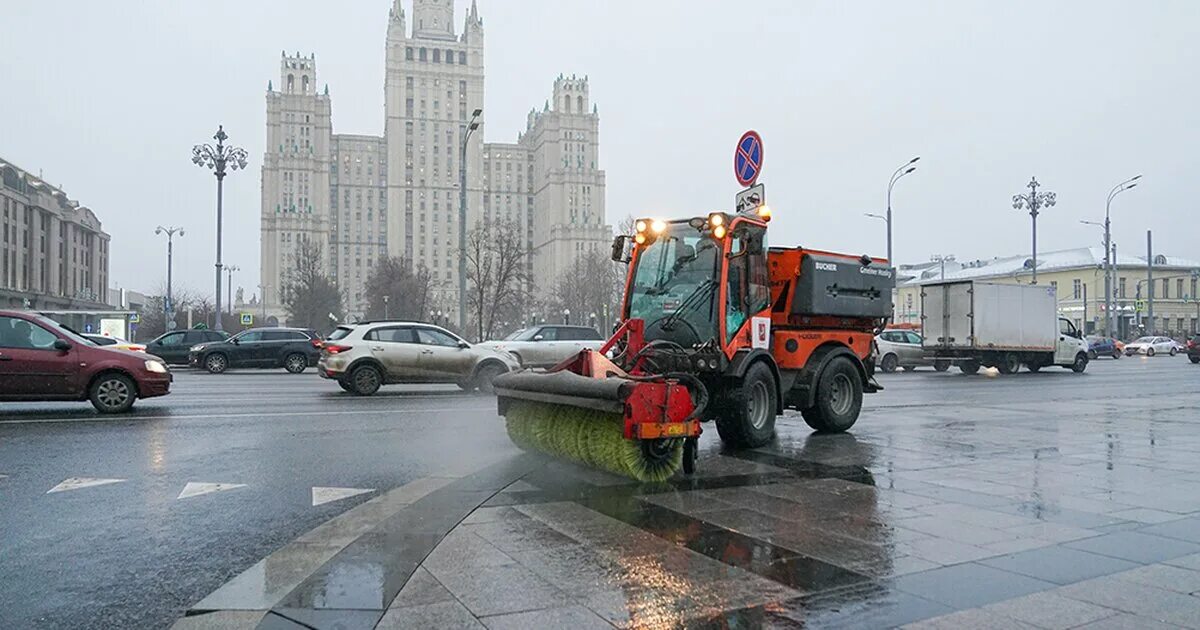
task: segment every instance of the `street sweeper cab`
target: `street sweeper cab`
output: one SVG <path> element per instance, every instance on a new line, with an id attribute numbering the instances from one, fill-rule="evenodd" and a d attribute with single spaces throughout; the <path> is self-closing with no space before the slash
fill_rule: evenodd
<path id="1" fill-rule="evenodd" d="M 585 350 L 547 372 L 523 371 L 495 378 L 500 415 L 505 415 L 510 435 L 519 446 L 562 456 L 642 480 L 663 480 L 680 468 L 692 472 L 702 422 L 714 422 L 722 441 L 734 447 L 756 448 L 772 440 L 776 416 L 786 409 L 796 409 L 813 429 L 824 432 L 844 432 L 858 420 L 863 394 L 882 389 L 873 381 L 872 340 L 890 315 L 893 272 L 885 260 L 801 248 L 768 248 L 767 235 L 771 212 L 765 204 L 745 213 L 715 213 L 683 220 L 637 219 L 633 235 L 620 235 L 613 242 L 613 259 L 628 264 L 619 328 L 600 351 Z"/>

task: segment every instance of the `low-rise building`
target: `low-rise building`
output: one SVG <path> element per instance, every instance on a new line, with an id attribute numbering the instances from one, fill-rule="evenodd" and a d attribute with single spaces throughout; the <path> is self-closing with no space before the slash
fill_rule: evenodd
<path id="1" fill-rule="evenodd" d="M 103 308 L 107 301 L 109 274 L 109 235 L 102 230 L 100 222 L 92 210 L 69 198 L 63 190 L 0 157 L 0 267 L 0 308 L 17 308 L 69 310 Z"/>
<path id="2" fill-rule="evenodd" d="M 1147 333 L 1181 336 L 1197 332 L 1200 324 L 1200 260 L 1158 254 L 1149 266 L 1145 257 L 1119 255 L 1114 265 L 1112 328 L 1115 336 L 1124 339 Z M 1102 332 L 1105 325 L 1105 295 L 1104 250 L 1101 246 L 1038 253 L 1038 283 L 1056 287 L 1060 315 L 1070 320 L 1087 333 Z M 894 322 L 918 326 L 922 323 L 921 288 L 925 285 L 944 281 L 967 280 L 1007 283 L 1029 283 L 1032 279 L 1032 261 L 1030 256 L 1014 256 L 984 260 L 960 261 L 952 260 L 901 266 L 894 313 Z M 1153 280 L 1153 322 L 1149 318 L 1148 275 L 1151 271 Z"/>

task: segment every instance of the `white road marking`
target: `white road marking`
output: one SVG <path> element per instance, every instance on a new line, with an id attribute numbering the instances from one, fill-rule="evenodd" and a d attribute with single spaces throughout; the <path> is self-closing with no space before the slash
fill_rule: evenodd
<path id="1" fill-rule="evenodd" d="M 90 487 L 125 482 L 125 479 L 82 478 L 78 477 L 72 477 L 64 480 L 54 487 L 46 492 L 47 494 L 80 489 Z"/>
<path id="2" fill-rule="evenodd" d="M 374 489 L 342 488 L 334 487 L 312 487 L 312 506 L 316 506 L 331 502 L 337 501 L 354 496 L 366 493 L 374 492 Z"/>
<path id="3" fill-rule="evenodd" d="M 187 498 L 244 487 L 247 484 L 221 483 L 195 482 L 188 482 L 177 498 L 177 500 Z"/>
<path id="4" fill-rule="evenodd" d="M 420 414 L 437 413 L 495 411 L 494 405 L 486 407 L 460 408 L 400 409 L 368 409 L 336 411 L 290 412 L 219 414 L 201 414 L 183 415 L 167 414 L 145 415 L 130 415 L 123 417 L 102 417 L 56 418 L 17 420 L 0 420 L 0 425 L 15 424 L 62 423 L 79 422 L 111 422 L 123 420 L 139 420 L 162 419 L 182 420 L 189 419 L 214 419 L 318 416 L 358 415 L 369 414 Z"/>

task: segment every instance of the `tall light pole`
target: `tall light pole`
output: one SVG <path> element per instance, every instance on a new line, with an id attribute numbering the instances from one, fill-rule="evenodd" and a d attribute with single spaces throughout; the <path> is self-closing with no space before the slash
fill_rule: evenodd
<path id="1" fill-rule="evenodd" d="M 225 265 L 224 268 L 227 273 L 228 280 L 227 287 L 228 302 L 227 306 L 229 314 L 233 315 L 232 284 L 232 276 L 235 271 L 240 271 L 240 267 L 233 265 Z"/>
<path id="2" fill-rule="evenodd" d="M 1027 186 L 1031 192 L 1013 196 L 1013 207 L 1018 210 L 1028 208 L 1032 219 L 1032 279 L 1031 284 L 1037 284 L 1037 237 L 1036 222 L 1040 209 L 1054 206 L 1056 202 L 1056 192 L 1036 192 L 1041 185 L 1036 180 L 1035 176 Z"/>
<path id="3" fill-rule="evenodd" d="M 267 284 L 259 284 L 258 287 L 260 292 L 259 295 L 262 317 L 262 324 L 266 325 L 267 314 L 266 310 L 265 295 L 265 290 L 271 285 Z"/>
<path id="4" fill-rule="evenodd" d="M 239 147 L 228 146 L 223 143 L 228 137 L 220 125 L 218 131 L 213 137 L 217 142 L 216 146 L 204 144 L 194 146 L 192 161 L 198 166 L 213 170 L 217 180 L 217 212 L 216 257 L 215 267 L 216 275 L 215 298 L 215 330 L 223 330 L 221 319 L 221 277 L 222 265 L 221 256 L 222 234 L 222 208 L 223 180 L 226 174 L 226 169 L 233 170 L 244 169 L 247 164 L 247 152 Z"/>
<path id="5" fill-rule="evenodd" d="M 182 228 L 173 226 L 169 227 L 158 226 L 155 230 L 155 235 L 166 234 L 168 239 L 167 290 L 164 306 L 165 325 L 170 326 L 169 322 L 173 321 L 172 315 L 174 311 L 172 284 L 173 252 L 173 238 L 177 233 L 180 237 L 184 236 L 184 231 Z"/>
<path id="6" fill-rule="evenodd" d="M 389 299 L 390 295 L 383 295 L 382 297 L 384 305 L 384 315 L 383 317 L 385 321 L 389 319 L 388 307 Z"/>
<path id="7" fill-rule="evenodd" d="M 887 225 L 887 250 L 888 264 L 895 268 L 899 268 L 893 257 L 893 219 L 891 203 L 892 189 L 898 180 L 914 171 L 916 167 L 912 166 L 921 159 L 918 155 L 903 165 L 896 169 L 891 178 L 887 190 L 887 204 L 885 221 Z"/>
<path id="8" fill-rule="evenodd" d="M 1111 236 L 1110 207 L 1113 200 L 1117 195 L 1136 186 L 1138 181 L 1143 175 L 1140 174 L 1120 183 L 1111 190 L 1106 201 L 1106 208 L 1104 226 L 1105 260 L 1105 336 L 1111 336 L 1111 312 L 1113 307 L 1112 288 L 1115 283 L 1114 257 L 1111 256 L 1112 249 Z"/>
<path id="9" fill-rule="evenodd" d="M 476 108 L 473 112 L 462 140 L 460 163 L 460 197 L 458 229 L 459 253 L 459 311 L 458 315 L 459 323 L 459 330 L 466 335 L 466 312 L 467 296 L 466 289 L 467 267 L 466 247 L 467 203 L 467 157 L 468 141 L 473 132 L 479 127 L 478 119 L 482 113 L 482 108 Z"/>

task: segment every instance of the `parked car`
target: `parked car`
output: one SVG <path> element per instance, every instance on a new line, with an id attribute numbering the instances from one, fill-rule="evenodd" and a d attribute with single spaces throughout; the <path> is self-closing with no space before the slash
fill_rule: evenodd
<path id="1" fill-rule="evenodd" d="M 129 410 L 137 398 L 148 398 L 169 394 L 172 376 L 165 363 L 144 353 L 99 346 L 42 315 L 25 311 L 0 311 L 0 401 L 17 401 L 90 400 L 95 408 L 102 413 L 117 413 Z"/>
<path id="2" fill-rule="evenodd" d="M 145 352 L 146 346 L 142 344 L 136 344 L 120 338 L 104 335 L 86 333 L 81 336 L 99 346 L 131 351 L 138 352 Z"/>
<path id="3" fill-rule="evenodd" d="M 952 363 L 948 360 L 932 361 L 926 358 L 922 345 L 923 339 L 920 334 L 907 330 L 887 330 L 876 337 L 878 352 L 878 365 L 883 372 L 893 372 L 902 367 L 906 371 L 912 371 L 921 366 L 932 366 L 939 372 L 948 370 Z"/>
<path id="4" fill-rule="evenodd" d="M 403 383 L 453 383 L 468 391 L 476 389 L 489 394 L 492 390 L 492 379 L 498 375 L 521 367 L 511 354 L 480 345 L 473 345 L 445 329 L 428 324 L 409 322 L 368 322 L 342 325 L 333 331 L 323 345 L 317 368 L 322 377 L 336 381 L 346 391 L 360 395 L 372 395 L 384 384 Z"/>
<path id="5" fill-rule="evenodd" d="M 1200 364 L 1200 334 L 1196 334 L 1189 339 L 1186 348 L 1188 357 L 1193 364 Z"/>
<path id="6" fill-rule="evenodd" d="M 1092 335 L 1086 338 L 1089 348 L 1088 352 L 1090 360 L 1094 360 L 1100 356 L 1110 356 L 1114 359 L 1120 359 L 1124 352 L 1125 344 L 1111 337 Z"/>
<path id="7" fill-rule="evenodd" d="M 1156 336 L 1148 336 L 1139 338 L 1130 343 L 1126 344 L 1125 351 L 1126 356 L 1132 356 L 1138 354 L 1143 354 L 1147 356 L 1154 356 L 1157 354 L 1168 354 L 1175 357 L 1179 350 L 1176 342 L 1172 339 L 1166 337 Z"/>
<path id="8" fill-rule="evenodd" d="M 203 343 L 190 347 L 188 365 L 202 368 L 214 374 L 222 373 L 230 368 L 247 367 L 252 368 L 283 368 L 292 373 L 302 373 L 307 367 L 316 365 L 320 352 L 321 338 L 315 331 L 295 328 L 258 328 L 244 331 L 225 340 Z"/>
<path id="9" fill-rule="evenodd" d="M 223 331 L 190 329 L 192 330 L 179 330 L 167 332 L 146 344 L 146 351 L 150 354 L 160 357 L 169 364 L 187 365 L 189 361 L 189 351 L 193 346 L 204 343 L 222 341 L 228 338 L 229 334 Z"/>
<path id="10" fill-rule="evenodd" d="M 540 325 L 519 330 L 498 341 L 485 341 L 481 345 L 496 350 L 511 353 L 523 367 L 550 367 L 586 348 L 598 350 L 606 340 L 595 329 L 585 326 L 557 325 Z"/>

